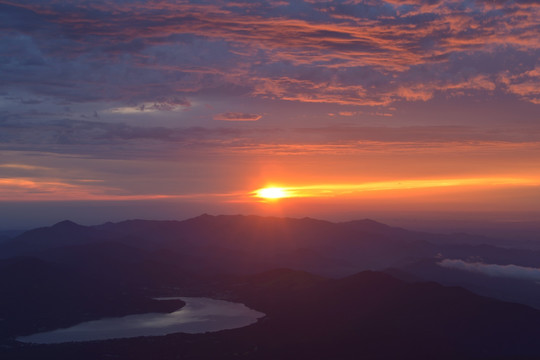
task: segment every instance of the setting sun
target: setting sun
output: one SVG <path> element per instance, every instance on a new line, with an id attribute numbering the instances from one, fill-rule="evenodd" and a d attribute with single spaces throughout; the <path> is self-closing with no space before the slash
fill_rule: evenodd
<path id="1" fill-rule="evenodd" d="M 267 187 L 269 188 L 264 188 L 260 189 L 255 192 L 255 196 L 262 198 L 269 199 L 277 199 L 289 197 L 290 195 L 285 189 L 277 187 Z"/>
<path id="2" fill-rule="evenodd" d="M 378 193 L 378 197 L 385 198 L 384 191 L 394 191 L 392 196 L 396 196 L 396 191 L 404 194 L 408 193 L 413 194 L 413 190 L 418 189 L 423 191 L 428 189 L 437 188 L 457 188 L 462 190 L 517 187 L 528 187 L 540 184 L 540 178 L 536 177 L 505 177 L 489 176 L 487 177 L 459 178 L 433 179 L 407 179 L 388 181 L 365 182 L 354 184 L 344 184 L 336 183 L 298 186 L 290 187 L 267 187 L 259 189 L 253 192 L 253 196 L 267 200 L 276 200 L 284 198 L 336 198 L 341 197 L 354 198 L 360 196 L 366 197 L 370 193 Z M 414 193 L 417 197 L 419 193 Z"/>

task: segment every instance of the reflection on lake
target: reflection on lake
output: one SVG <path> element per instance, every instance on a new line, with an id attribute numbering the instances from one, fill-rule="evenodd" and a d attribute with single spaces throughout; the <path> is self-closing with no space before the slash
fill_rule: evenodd
<path id="1" fill-rule="evenodd" d="M 184 307 L 172 313 L 152 313 L 133 315 L 117 318 L 109 318 L 81 323 L 72 327 L 20 337 L 16 339 L 22 342 L 48 344 L 76 341 L 87 341 L 144 336 L 160 336 L 177 332 L 190 333 L 202 333 L 242 327 L 255 323 L 257 319 L 263 317 L 263 313 L 250 309 L 243 304 L 207 298 L 186 297 L 167 299 L 180 299 L 187 303 Z"/>

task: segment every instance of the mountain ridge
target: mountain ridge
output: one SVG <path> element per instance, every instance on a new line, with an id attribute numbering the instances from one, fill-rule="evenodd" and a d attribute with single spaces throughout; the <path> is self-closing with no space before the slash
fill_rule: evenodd
<path id="1" fill-rule="evenodd" d="M 511 300 L 540 308 L 540 291 L 534 282 L 510 281 L 486 275 L 479 276 L 456 269 L 442 269 L 437 263 L 444 259 L 448 259 L 504 265 L 510 264 L 526 267 L 540 268 L 540 251 L 505 248 L 489 245 L 451 243 L 452 235 L 424 233 L 386 225 L 370 219 L 334 223 L 329 221 L 309 218 L 287 218 L 250 215 L 202 215 L 184 220 L 150 220 L 136 219 L 91 226 L 79 225 L 71 221 L 63 221 L 48 227 L 30 230 L 0 245 L 0 258 L 23 255 L 36 257 L 72 267 L 77 271 L 115 275 L 130 272 L 138 275 L 135 279 L 143 286 L 165 286 L 186 285 L 190 276 L 194 279 L 251 274 L 277 268 L 291 268 L 329 277 L 342 277 L 361 271 L 395 269 L 401 273 L 400 277 L 463 286 L 480 294 L 504 300 Z M 177 278 L 172 274 L 187 274 Z M 463 239 L 462 234 L 456 241 Z"/>

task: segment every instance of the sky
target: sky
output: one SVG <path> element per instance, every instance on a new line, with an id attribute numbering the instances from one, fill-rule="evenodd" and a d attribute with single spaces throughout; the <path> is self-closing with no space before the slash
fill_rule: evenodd
<path id="1" fill-rule="evenodd" d="M 66 218 L 89 224 L 133 218 L 180 219 L 205 213 L 235 213 L 340 219 L 364 217 L 448 214 L 514 221 L 540 220 L 540 4 L 533 0 L 500 0 L 450 1 L 427 0 L 181 1 L 84 0 L 78 1 L 0 0 L 0 229 L 52 223 Z M 279 187 L 279 198 L 260 197 L 260 188 Z"/>

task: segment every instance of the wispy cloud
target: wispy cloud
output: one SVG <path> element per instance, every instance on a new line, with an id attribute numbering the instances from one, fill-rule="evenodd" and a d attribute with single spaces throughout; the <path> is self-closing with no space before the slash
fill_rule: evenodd
<path id="1" fill-rule="evenodd" d="M 227 201 L 247 197 L 246 193 L 188 193 L 190 194 L 165 193 L 135 194 L 124 189 L 112 187 L 102 184 L 100 180 L 93 180 L 83 179 L 67 181 L 62 179 L 30 178 L 0 178 L 0 201 L 10 201 L 14 202 L 37 201 L 121 201 L 144 200 L 164 200 L 168 199 L 185 200 L 216 200 Z"/>
<path id="2" fill-rule="evenodd" d="M 24 164 L 18 164 L 9 163 L 5 164 L 0 164 L 0 168 L 8 169 L 27 170 L 45 170 L 49 169 L 49 168 L 41 166 L 32 165 Z"/>
<path id="3" fill-rule="evenodd" d="M 259 120 L 262 116 L 257 114 L 246 113 L 232 112 L 226 112 L 228 113 L 224 113 L 218 114 L 214 116 L 214 120 L 231 121 L 255 121 Z"/>
<path id="4" fill-rule="evenodd" d="M 520 266 L 511 264 L 507 265 L 489 264 L 478 262 L 468 262 L 461 260 L 443 259 L 438 265 L 446 268 L 450 268 L 482 274 L 495 277 L 500 277 L 524 279 L 529 280 L 540 281 L 540 268 L 528 267 Z"/>
<path id="5" fill-rule="evenodd" d="M 367 127 L 363 126 L 341 126 L 301 127 L 288 129 L 269 127 L 185 127 L 139 126 L 123 123 L 109 123 L 101 121 L 63 119 L 57 120 L 40 120 L 39 116 L 34 120 L 23 120 L 18 117 L 0 119 L 0 147 L 4 150 L 30 150 L 115 157 L 136 156 L 140 158 L 162 156 L 179 151 L 186 153 L 217 151 L 228 153 L 239 153 L 284 155 L 291 154 L 317 154 L 350 155 L 368 153 L 419 153 L 427 151 L 434 154 L 488 153 L 525 154 L 524 158 L 535 157 L 540 151 L 540 130 L 533 128 L 503 128 L 487 132 L 480 127 L 456 126 Z M 216 120 L 245 122 L 259 120 L 262 115 L 246 113 L 224 113 L 216 116 Z M 348 117 L 354 113 L 343 113 Z"/>

